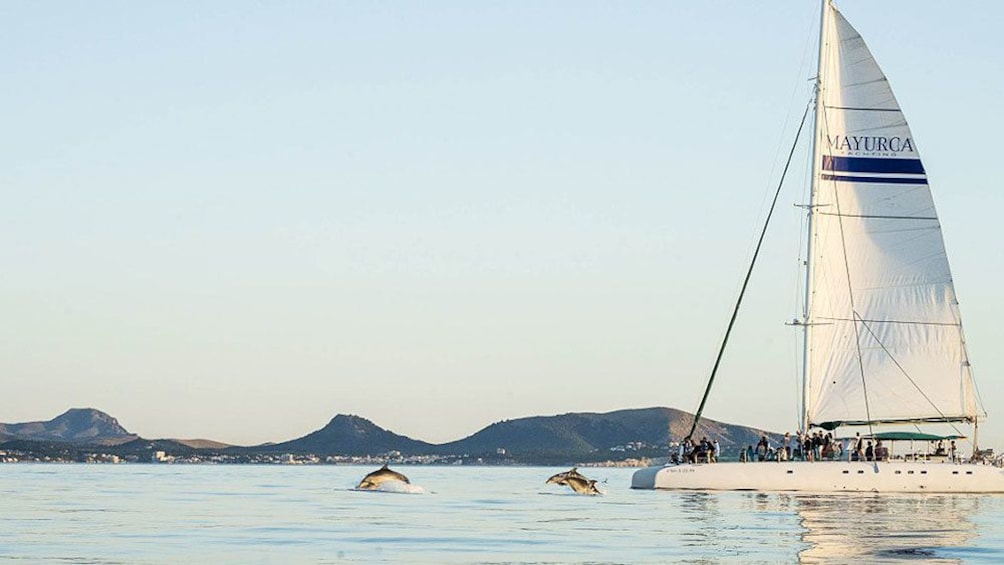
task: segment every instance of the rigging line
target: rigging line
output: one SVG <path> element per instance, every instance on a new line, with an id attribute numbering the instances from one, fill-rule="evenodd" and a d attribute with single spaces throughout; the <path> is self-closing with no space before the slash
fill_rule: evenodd
<path id="1" fill-rule="evenodd" d="M 849 302 L 853 317 L 860 318 L 856 312 L 853 288 L 850 272 L 843 218 L 841 211 L 839 191 L 835 186 L 833 192 L 837 215 L 841 246 L 846 277 Z M 855 343 L 855 348 L 862 385 L 866 415 L 869 422 L 868 426 L 870 435 L 874 433 L 872 428 L 869 402 L 860 339 L 860 332 L 857 323 L 854 323 Z M 824 111 L 824 129 L 828 132 L 828 119 Z"/>
<path id="2" fill-rule="evenodd" d="M 963 353 L 965 362 L 964 366 L 969 368 L 969 375 L 968 380 L 972 387 L 977 405 L 977 409 L 982 411 L 984 418 L 987 416 L 984 403 L 970 362 L 964 329 L 960 321 L 959 325 L 960 343 Z"/>
<path id="3" fill-rule="evenodd" d="M 784 122 L 781 129 L 781 133 L 772 163 L 768 179 L 773 178 L 783 146 L 783 139 L 786 135 L 788 131 L 788 127 L 792 116 L 786 110 Z M 807 54 L 811 40 L 812 35 L 811 26 L 807 26 L 807 32 L 805 44 L 802 53 L 802 59 L 799 64 L 797 75 L 799 77 L 803 76 L 803 70 L 808 56 Z M 797 79 L 793 88 L 791 94 L 788 104 L 789 109 L 795 100 L 798 93 L 798 88 L 802 81 Z M 764 202 L 769 194 L 769 181 L 765 187 Z M 796 134 L 796 146 L 798 137 Z"/>
<path id="4" fill-rule="evenodd" d="M 769 177 L 772 177 L 776 169 L 778 158 L 783 147 L 781 143 L 785 134 L 788 132 L 788 126 L 791 120 L 790 114 L 786 111 L 785 119 L 781 131 L 781 135 L 771 166 Z M 811 26 L 807 26 L 807 31 L 805 44 L 802 51 L 802 58 L 799 64 L 797 72 L 797 77 L 803 77 L 803 69 L 807 60 L 809 47 L 812 35 Z M 798 93 L 798 88 L 802 83 L 802 79 L 796 79 L 795 85 L 792 89 L 791 95 L 788 104 L 789 109 L 795 100 Z"/>
<path id="5" fill-rule="evenodd" d="M 916 389 L 921 395 L 935 410 L 943 419 L 948 419 L 936 404 L 932 401 L 912 378 L 905 369 L 887 348 L 881 340 L 864 320 L 858 317 L 861 324 L 868 332 L 895 365 L 907 379 Z M 955 431 L 960 435 L 963 433 L 952 423 L 948 422 Z"/>
<path id="6" fill-rule="evenodd" d="M 779 197 L 787 173 L 797 146 L 800 135 L 806 120 L 811 101 L 806 104 L 801 121 L 795 136 L 795 140 L 789 153 L 770 207 L 762 229 L 748 270 L 741 288 L 731 317 L 699 407 L 694 416 L 691 428 L 685 439 L 691 439 L 699 422 L 708 398 L 733 327 L 737 318 L 741 303 L 749 282 L 768 227 Z"/>
<path id="7" fill-rule="evenodd" d="M 862 385 L 866 415 L 868 422 L 869 434 L 875 435 L 872 426 L 872 419 L 870 413 L 870 405 L 867 390 L 867 386 L 863 364 L 863 360 L 860 341 L 860 334 L 857 323 L 853 323 L 856 341 L 856 351 Z M 860 318 L 854 309 L 851 314 L 856 318 Z M 851 299 L 853 309 L 853 296 Z M 845 254 L 845 262 L 846 260 L 846 252 Z M 849 280 L 849 272 L 848 277 Z"/>

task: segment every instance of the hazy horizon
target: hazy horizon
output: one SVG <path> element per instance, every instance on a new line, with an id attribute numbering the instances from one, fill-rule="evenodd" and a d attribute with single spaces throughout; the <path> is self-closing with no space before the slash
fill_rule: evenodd
<path id="1" fill-rule="evenodd" d="M 4 186 L 0 345 L 5 400 L 0 423 L 48 420 L 71 407 L 93 406 L 143 437 L 207 438 L 244 446 L 298 437 L 325 425 L 336 413 L 356 414 L 409 437 L 437 443 L 459 439 L 495 421 L 527 416 L 665 406 L 695 412 L 781 165 L 810 92 L 819 4 L 792 0 L 769 5 L 712 3 L 539 4 L 201 3 L 10 4 L 2 6 L 6 125 L 0 144 L 0 186 Z M 994 143 L 1004 117 L 991 109 L 1004 92 L 996 25 L 1004 13 L 1002 4 L 844 0 L 836 4 L 862 35 L 883 68 L 913 130 L 938 208 L 978 386 L 989 418 L 980 428 L 981 445 L 1004 450 L 1004 360 L 995 355 L 997 327 L 1004 311 L 997 282 L 1004 268 L 992 235 L 1004 198 L 996 185 Z M 801 334 L 783 323 L 798 315 L 799 260 L 806 157 L 793 170 L 704 416 L 720 421 L 782 432 L 795 429 Z"/>

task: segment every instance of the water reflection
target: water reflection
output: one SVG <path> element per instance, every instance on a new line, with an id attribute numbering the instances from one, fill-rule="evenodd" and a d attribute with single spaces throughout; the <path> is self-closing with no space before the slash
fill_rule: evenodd
<path id="1" fill-rule="evenodd" d="M 981 502 L 980 496 L 941 495 L 894 496 L 873 494 L 856 496 L 791 495 L 804 532 L 801 538 L 806 547 L 799 553 L 799 562 L 808 564 L 857 561 L 871 563 L 890 563 L 921 558 L 930 563 L 958 563 L 962 561 L 951 557 L 951 548 L 961 548 L 977 536 L 977 526 L 968 518 L 978 514 Z"/>
<path id="2" fill-rule="evenodd" d="M 722 518 L 718 507 L 720 499 L 712 493 L 702 492 L 688 492 L 683 494 L 680 501 L 680 509 L 687 525 L 681 533 L 682 543 L 687 546 L 711 546 L 718 543 L 720 536 Z"/>
<path id="3" fill-rule="evenodd" d="M 682 493 L 679 504 L 684 526 L 678 533 L 681 548 L 688 555 L 694 555 L 694 563 L 710 563 L 715 561 L 710 557 L 728 545 L 727 536 L 723 535 L 723 519 L 719 506 L 721 499 L 713 493 L 696 491 Z"/>
<path id="4" fill-rule="evenodd" d="M 674 521 L 674 532 L 667 544 L 674 544 L 683 562 L 785 562 L 791 560 L 799 547 L 801 531 L 796 513 L 782 502 L 780 508 L 777 495 L 764 493 L 730 493 L 693 491 L 666 494 L 674 497 L 678 512 Z"/>

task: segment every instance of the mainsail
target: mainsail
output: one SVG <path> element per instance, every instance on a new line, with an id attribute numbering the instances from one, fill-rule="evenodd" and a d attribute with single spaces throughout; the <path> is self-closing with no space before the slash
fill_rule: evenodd
<path id="1" fill-rule="evenodd" d="M 815 155 L 806 321 L 805 415 L 809 425 L 831 428 L 841 425 L 892 422 L 975 421 L 978 411 L 958 306 L 938 218 L 916 143 L 887 80 L 859 34 L 834 7 L 827 5 L 822 28 Z"/>

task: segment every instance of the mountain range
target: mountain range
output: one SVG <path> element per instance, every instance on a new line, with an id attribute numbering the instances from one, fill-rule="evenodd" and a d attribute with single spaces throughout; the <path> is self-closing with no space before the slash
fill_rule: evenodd
<path id="1" fill-rule="evenodd" d="M 200 452 L 238 453 L 277 453 L 360 456 L 397 452 L 403 455 L 433 455 L 483 458 L 487 460 L 529 463 L 548 463 L 612 459 L 633 456 L 665 456 L 670 438 L 678 439 L 685 435 L 693 421 L 693 415 L 673 408 L 655 407 L 600 413 L 576 413 L 521 418 L 496 422 L 463 439 L 441 444 L 428 443 L 391 432 L 360 416 L 339 414 L 321 428 L 302 437 L 283 442 L 252 446 L 233 446 L 207 440 L 148 440 L 128 432 L 110 415 L 94 409 L 72 409 L 50 421 L 0 425 L 0 447 L 23 447 L 34 442 L 75 446 L 115 446 L 113 451 L 123 454 L 160 450 L 181 454 Z M 756 442 L 765 431 L 702 418 L 695 435 L 719 440 L 725 453 Z"/>

